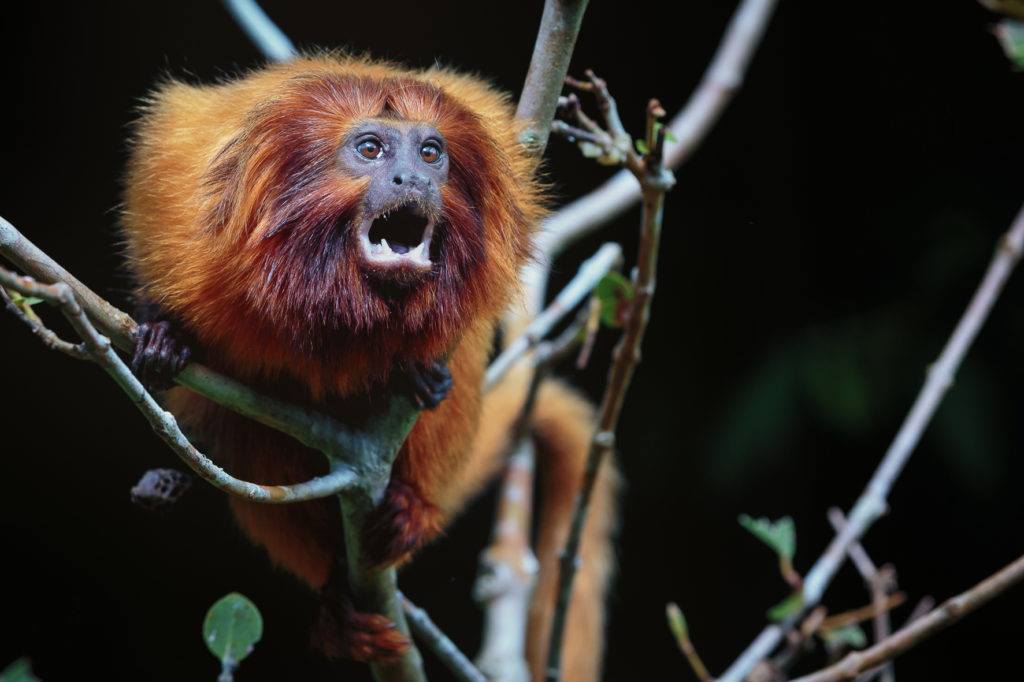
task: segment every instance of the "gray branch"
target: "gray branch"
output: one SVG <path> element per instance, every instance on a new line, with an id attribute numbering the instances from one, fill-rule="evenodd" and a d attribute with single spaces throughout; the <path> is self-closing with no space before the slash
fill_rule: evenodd
<path id="1" fill-rule="evenodd" d="M 253 43 L 267 59 L 278 62 L 291 60 L 297 53 L 296 48 L 287 36 L 264 11 L 255 0 L 224 0 L 224 4 L 235 20 Z"/>
<path id="2" fill-rule="evenodd" d="M 1000 240 L 991 263 L 972 299 L 937 360 L 929 367 L 925 382 L 903 423 L 861 496 L 854 505 L 847 522 L 805 577 L 803 589 L 803 602 L 805 610 L 819 603 L 826 588 L 843 562 L 850 546 L 862 537 L 876 520 L 886 511 L 888 494 L 915 448 L 941 401 L 953 383 L 956 372 L 1018 261 L 1024 248 L 1024 208 L 1022 207 L 1009 230 Z M 718 682 L 742 682 L 757 663 L 769 655 L 799 618 L 799 613 L 783 623 L 767 626 L 720 678 Z"/>
<path id="3" fill-rule="evenodd" d="M 415 605 L 407 598 L 403 594 L 399 593 L 406 616 L 416 637 L 438 655 L 452 673 L 462 682 L 487 682 L 487 679 L 432 620 L 425 610 Z"/>
<path id="4" fill-rule="evenodd" d="M 564 81 L 588 0 L 546 0 L 539 30 L 526 80 L 517 107 L 516 118 L 522 125 L 520 140 L 534 156 L 541 157 L 546 147 L 559 96 Z"/>

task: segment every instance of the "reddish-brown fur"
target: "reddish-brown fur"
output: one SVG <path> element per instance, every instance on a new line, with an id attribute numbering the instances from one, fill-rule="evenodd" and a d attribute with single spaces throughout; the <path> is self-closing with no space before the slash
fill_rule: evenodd
<path id="1" fill-rule="evenodd" d="M 140 293 L 192 333 L 205 361 L 267 392 L 353 420 L 367 412 L 366 395 L 378 392 L 396 366 L 447 357 L 454 388 L 435 410 L 423 412 L 396 461 L 392 485 L 374 531 L 394 559 L 434 536 L 499 465 L 503 435 L 522 398 L 523 381 L 512 380 L 481 403 L 480 388 L 495 325 L 517 289 L 517 275 L 529 252 L 530 232 L 543 215 L 535 165 L 517 141 L 517 129 L 508 99 L 477 79 L 442 69 L 417 71 L 352 57 L 316 56 L 268 67 L 222 85 L 193 86 L 171 81 L 158 88 L 142 109 L 127 173 L 123 223 L 130 262 L 140 281 Z M 435 126 L 447 141 L 451 169 L 443 192 L 442 257 L 424 283 L 383 293 L 365 277 L 345 225 L 358 213 L 365 184 L 335 171 L 338 144 L 351 125 L 365 117 L 422 121 Z M 263 483 L 296 483 L 326 471 L 323 457 L 279 433 L 239 417 L 183 389 L 173 389 L 167 402 L 186 426 L 206 438 L 211 450 L 235 476 Z M 276 508 L 232 499 L 232 507 L 241 526 L 279 564 L 320 589 L 343 551 L 336 503 L 326 500 Z M 585 404 L 562 389 L 547 388 L 538 403 L 538 430 L 541 449 L 551 453 L 547 524 L 541 535 L 541 562 L 553 561 L 554 540 L 563 537 L 568 508 L 580 477 L 590 416 Z M 597 662 L 601 632 L 600 604 L 608 572 L 607 531 L 613 500 L 605 493 L 583 549 L 594 555 L 594 568 L 584 567 L 580 582 L 597 615 L 570 618 L 570 648 Z M 583 666 L 571 680 L 594 679 L 598 666 Z M 549 565 L 541 578 L 541 594 L 551 574 Z"/>

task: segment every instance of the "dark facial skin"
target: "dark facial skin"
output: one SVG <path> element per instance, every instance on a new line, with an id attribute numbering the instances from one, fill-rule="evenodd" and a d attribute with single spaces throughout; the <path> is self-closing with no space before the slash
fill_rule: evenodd
<path id="1" fill-rule="evenodd" d="M 353 228 L 357 233 L 360 253 L 365 264 L 374 272 L 393 275 L 407 282 L 410 274 L 429 272 L 432 268 L 430 243 L 434 235 L 435 224 L 442 211 L 441 189 L 447 180 L 449 161 L 444 138 L 434 127 L 423 123 L 382 120 L 367 120 L 356 126 L 343 142 L 339 151 L 340 170 L 350 176 L 369 179 L 362 212 Z"/>
<path id="2" fill-rule="evenodd" d="M 443 136 L 434 128 L 426 124 L 375 120 L 368 120 L 355 127 L 343 143 L 339 156 L 340 165 L 349 174 L 356 177 L 370 176 L 371 183 L 366 196 L 366 209 L 373 214 L 378 214 L 397 203 L 403 203 L 411 199 L 429 204 L 434 210 L 440 211 L 441 203 L 439 191 L 448 178 L 448 159 Z"/>

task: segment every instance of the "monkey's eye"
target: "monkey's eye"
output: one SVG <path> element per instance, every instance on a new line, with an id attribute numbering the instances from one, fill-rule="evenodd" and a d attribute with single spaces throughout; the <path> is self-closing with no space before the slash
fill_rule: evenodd
<path id="1" fill-rule="evenodd" d="M 383 152 L 383 146 L 378 140 L 372 139 L 366 139 L 357 144 L 356 149 L 359 154 L 365 158 L 370 159 L 375 159 L 380 157 Z"/>
<path id="2" fill-rule="evenodd" d="M 421 148 L 420 153 L 422 160 L 428 163 L 435 163 L 441 158 L 441 150 L 436 144 L 430 143 L 426 143 Z"/>

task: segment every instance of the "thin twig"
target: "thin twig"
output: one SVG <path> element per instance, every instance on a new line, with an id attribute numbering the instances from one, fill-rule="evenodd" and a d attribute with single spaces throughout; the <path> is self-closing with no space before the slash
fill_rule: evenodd
<path id="1" fill-rule="evenodd" d="M 992 261 L 972 299 L 938 358 L 928 370 L 925 383 L 881 462 L 849 515 L 847 524 L 836 536 L 805 577 L 803 592 L 805 609 L 816 605 L 843 561 L 850 545 L 859 539 L 886 510 L 888 494 L 916 446 L 942 399 L 952 385 L 957 370 L 1021 256 L 1024 245 L 1024 208 L 1021 208 L 1010 228 L 999 241 Z M 769 655 L 795 621 L 795 616 L 781 624 L 767 626 L 721 677 L 720 682 L 741 682 L 759 661 Z"/>
<path id="2" fill-rule="evenodd" d="M 678 647 L 688 662 L 697 678 L 702 682 L 712 682 L 713 678 L 697 652 L 690 638 L 685 618 L 677 604 L 669 602 L 666 606 L 666 614 L 670 629 L 676 641 Z"/>
<path id="3" fill-rule="evenodd" d="M 484 386 L 485 391 L 492 389 L 516 362 L 537 345 L 563 317 L 575 308 L 597 285 L 606 274 L 621 262 L 621 247 L 613 243 L 608 243 L 601 246 L 593 256 L 582 263 L 577 274 L 562 290 L 542 313 L 536 316 L 521 335 L 508 344 L 504 351 L 491 363 L 485 375 Z"/>
<path id="4" fill-rule="evenodd" d="M 743 82 L 745 71 L 772 15 L 777 0 L 744 0 L 734 14 L 715 54 L 700 83 L 685 106 L 668 125 L 675 140 L 667 143 L 665 165 L 669 168 L 676 168 L 686 161 L 712 128 Z M 540 240 L 541 251 L 550 260 L 568 245 L 619 216 L 640 198 L 639 186 L 633 175 L 627 171 L 620 171 L 595 190 L 561 208 L 546 221 Z"/>
<path id="5" fill-rule="evenodd" d="M 948 600 L 925 616 L 899 630 L 884 640 L 865 650 L 850 653 L 838 663 L 810 675 L 799 678 L 792 682 L 836 682 L 855 679 L 860 673 L 890 660 L 954 623 L 1024 579 L 1024 555 L 1001 570 L 965 592 Z"/>
<path id="6" fill-rule="evenodd" d="M 58 351 L 78 360 L 88 360 L 92 357 L 82 344 L 75 344 L 62 339 L 44 324 L 34 312 L 29 304 L 22 301 L 15 301 L 4 288 L 0 286 L 0 297 L 3 301 L 7 310 L 25 323 L 36 337 L 48 348 Z"/>
<path id="7" fill-rule="evenodd" d="M 802 654 L 813 649 L 815 643 L 814 636 L 819 630 L 827 615 L 827 608 L 820 606 L 811 611 L 799 626 L 787 633 L 786 646 L 771 659 L 763 661 L 759 664 L 759 669 L 764 671 L 766 679 L 785 679 L 785 673 L 796 661 Z M 747 680 L 762 680 L 758 675 L 758 667 Z"/>
<path id="8" fill-rule="evenodd" d="M 486 678 L 431 619 L 426 611 L 412 603 L 405 595 L 399 591 L 398 595 L 413 633 L 422 642 L 437 656 L 456 677 L 463 682 L 488 682 Z"/>
<path id="9" fill-rule="evenodd" d="M 614 448 L 616 428 L 624 399 L 635 369 L 640 360 L 640 350 L 649 317 L 654 290 L 665 193 L 674 185 L 674 177 L 661 164 L 664 135 L 649 136 L 648 145 L 649 153 L 641 156 L 630 150 L 631 159 L 626 167 L 637 169 L 643 192 L 643 206 L 637 263 L 633 276 L 634 293 L 630 303 L 630 310 L 621 339 L 615 351 L 584 472 L 583 480 L 574 505 L 574 512 L 568 536 L 560 558 L 559 582 L 550 638 L 545 676 L 549 682 L 557 682 L 560 674 L 563 637 L 573 583 L 579 559 L 578 553 L 591 496 L 600 466 Z M 652 100 L 648 107 L 648 119 L 657 118 L 661 108 Z M 601 82 L 590 74 L 591 83 Z M 648 130 L 653 132 L 654 126 L 649 121 Z"/>
<path id="10" fill-rule="evenodd" d="M 903 604 L 906 598 L 904 594 L 897 592 L 883 598 L 880 604 L 873 602 L 868 605 L 829 616 L 823 619 L 820 624 L 820 629 L 824 631 L 837 629 L 875 617 L 880 613 L 885 613 Z"/>
<path id="11" fill-rule="evenodd" d="M 933 609 L 935 605 L 935 599 L 930 596 L 924 596 L 918 603 L 909 615 L 905 624 L 906 625 L 910 624 L 923 617 Z"/>
<path id="12" fill-rule="evenodd" d="M 853 542 L 846 551 L 860 573 L 871 596 L 876 612 L 873 619 L 874 641 L 879 642 L 891 635 L 891 626 L 888 609 L 881 608 L 889 594 L 896 589 L 896 579 L 895 570 L 889 565 L 879 570 L 859 542 Z M 834 507 L 828 510 L 828 519 L 837 533 L 842 531 L 846 524 L 845 516 L 839 508 Z M 877 672 L 883 682 L 895 682 L 893 663 L 888 662 Z"/>
<path id="13" fill-rule="evenodd" d="M 0 267 L 0 284 L 25 296 L 35 296 L 57 306 L 83 340 L 85 358 L 94 361 L 106 371 L 140 411 L 160 438 L 195 472 L 220 490 L 257 502 L 281 504 L 304 501 L 333 495 L 352 487 L 356 474 L 350 467 L 340 465 L 329 474 L 297 485 L 263 485 L 237 479 L 229 474 L 196 449 L 181 432 L 173 415 L 161 408 L 112 348 L 109 339 L 98 333 L 79 305 L 70 287 L 63 283 L 48 285 L 39 283 L 28 277 L 20 277 Z"/>
<path id="14" fill-rule="evenodd" d="M 270 18 L 255 0 L 224 0 L 225 5 L 235 20 L 266 59 L 277 62 L 286 61 L 294 57 L 298 52 L 288 36 Z"/>

